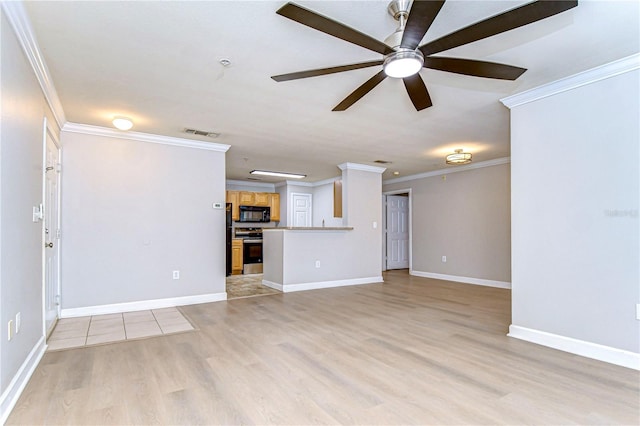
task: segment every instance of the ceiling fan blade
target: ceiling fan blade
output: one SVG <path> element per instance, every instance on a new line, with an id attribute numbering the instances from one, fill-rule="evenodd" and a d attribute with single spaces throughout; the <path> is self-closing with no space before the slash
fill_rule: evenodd
<path id="1" fill-rule="evenodd" d="M 476 41 L 538 21 L 565 11 L 577 6 L 578 0 L 562 0 L 556 1 L 548 0 L 540 0 L 508 11 L 471 25 L 418 47 L 426 57 L 427 56 Z"/>
<path id="2" fill-rule="evenodd" d="M 303 71 L 292 73 L 273 76 L 271 78 L 278 82 L 300 79 L 331 74 L 374 66 L 383 64 L 383 60 L 378 60 L 376 61 L 372 61 L 348 65 Z"/>
<path id="3" fill-rule="evenodd" d="M 279 9 L 276 13 L 287 18 L 325 33 L 365 48 L 384 55 L 394 51 L 384 43 L 356 30 L 322 15 L 292 3 L 287 3 Z"/>
<path id="4" fill-rule="evenodd" d="M 466 59 L 439 57 L 429 57 L 425 58 L 423 67 L 433 69 L 472 76 L 508 80 L 515 80 L 527 70 L 527 69 L 508 65 L 490 62 Z"/>
<path id="5" fill-rule="evenodd" d="M 403 81 L 409 96 L 417 111 L 430 107 L 432 103 L 429 93 L 419 73 L 417 73 L 411 76 L 403 78 Z"/>
<path id="6" fill-rule="evenodd" d="M 386 78 L 386 73 L 382 70 L 368 80 L 354 91 L 335 107 L 332 111 L 344 111 L 356 102 L 370 91 Z"/>
<path id="7" fill-rule="evenodd" d="M 401 48 L 415 49 L 419 44 L 435 19 L 446 0 L 434 0 L 432 1 L 414 0 L 411 7 L 401 43 Z"/>

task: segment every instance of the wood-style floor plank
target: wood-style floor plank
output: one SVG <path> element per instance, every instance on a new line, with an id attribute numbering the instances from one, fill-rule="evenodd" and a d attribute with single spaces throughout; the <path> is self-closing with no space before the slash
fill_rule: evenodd
<path id="1" fill-rule="evenodd" d="M 510 291 L 408 276 L 405 270 L 385 273 L 385 283 L 247 298 L 180 308 L 197 328 L 194 332 L 46 353 L 6 424 L 377 424 L 640 424 L 639 372 L 506 337 L 510 320 Z"/>

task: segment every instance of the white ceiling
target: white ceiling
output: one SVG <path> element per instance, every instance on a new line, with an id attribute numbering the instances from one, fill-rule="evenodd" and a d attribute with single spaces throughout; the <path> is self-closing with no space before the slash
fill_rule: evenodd
<path id="1" fill-rule="evenodd" d="M 640 52 L 640 1 L 581 1 L 578 7 L 545 20 L 439 54 L 509 64 L 529 69 L 516 82 L 498 81 L 423 69 L 421 73 L 435 106 L 416 113 L 401 80 L 388 78 L 345 112 L 331 112 L 332 107 L 381 69 L 376 67 L 313 78 L 278 83 L 269 78 L 273 75 L 379 59 L 380 55 L 275 15 L 283 1 L 26 2 L 26 7 L 66 115 L 71 122 L 110 127 L 113 115 L 127 115 L 135 121 L 134 131 L 229 144 L 226 178 L 244 180 L 254 168 L 308 174 L 306 181 L 313 182 L 339 175 L 337 165 L 346 162 L 372 164 L 376 160 L 392 161 L 382 178 L 389 179 L 396 170 L 403 176 L 445 168 L 444 155 L 459 147 L 473 153 L 476 162 L 509 156 L 509 112 L 498 99 Z M 303 1 L 295 2 L 383 41 L 396 28 L 395 21 L 386 13 L 386 1 Z M 528 1 L 449 1 L 444 5 L 423 43 Z M 182 132 L 185 127 L 222 133 L 218 139 L 191 136 Z M 218 60 L 230 58 L 232 65 L 225 69 Z M 281 181 L 264 177 L 263 182 Z"/>

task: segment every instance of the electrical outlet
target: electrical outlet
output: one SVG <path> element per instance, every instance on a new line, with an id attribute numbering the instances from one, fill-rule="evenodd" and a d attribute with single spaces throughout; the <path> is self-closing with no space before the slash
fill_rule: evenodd
<path id="1" fill-rule="evenodd" d="M 448 262 L 447 261 L 447 256 L 442 256 L 441 261 L 444 263 Z"/>
<path id="2" fill-rule="evenodd" d="M 178 270 L 174 270 L 172 275 L 174 280 L 179 280 L 180 278 L 180 271 Z"/>
<path id="3" fill-rule="evenodd" d="M 20 330 L 21 326 L 21 314 L 19 311 L 16 315 L 15 322 L 15 333 L 18 334 Z"/>
<path id="4" fill-rule="evenodd" d="M 315 268 L 320 268 L 320 262 L 321 261 L 317 260 L 315 262 Z"/>
<path id="5" fill-rule="evenodd" d="M 9 320 L 8 325 L 8 340 L 9 342 L 12 338 L 13 334 L 13 320 Z"/>

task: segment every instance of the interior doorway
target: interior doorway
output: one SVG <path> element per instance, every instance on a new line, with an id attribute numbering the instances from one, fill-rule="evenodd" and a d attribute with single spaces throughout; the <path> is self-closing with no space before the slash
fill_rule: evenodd
<path id="1" fill-rule="evenodd" d="M 44 122 L 43 161 L 44 166 L 43 175 L 43 240 L 44 250 L 43 257 L 44 275 L 43 279 L 44 293 L 43 307 L 44 315 L 44 327 L 45 335 L 48 336 L 53 329 L 60 314 L 60 205 L 60 146 L 53 133 L 48 127 L 46 118 Z"/>
<path id="2" fill-rule="evenodd" d="M 412 251 L 411 228 L 411 189 L 406 190 L 394 191 L 383 194 L 383 251 L 382 255 L 383 261 L 383 270 L 402 269 L 411 269 L 411 255 Z"/>

